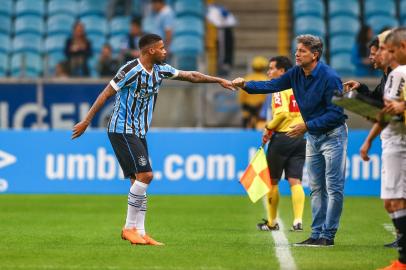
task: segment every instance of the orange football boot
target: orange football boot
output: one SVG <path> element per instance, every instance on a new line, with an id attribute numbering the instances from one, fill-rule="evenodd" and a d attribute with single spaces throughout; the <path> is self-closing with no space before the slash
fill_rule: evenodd
<path id="1" fill-rule="evenodd" d="M 155 240 L 148 235 L 146 233 L 143 237 L 144 241 L 145 239 L 146 245 L 151 245 L 160 246 L 164 245 L 164 244 Z"/>
<path id="2" fill-rule="evenodd" d="M 143 239 L 139 234 L 135 228 L 128 228 L 130 229 L 123 228 L 121 233 L 121 237 L 123 240 L 127 240 L 132 244 L 136 245 L 137 244 L 147 244 L 146 240 Z"/>
<path id="3" fill-rule="evenodd" d="M 399 260 L 394 261 L 391 265 L 390 265 L 384 268 L 378 270 L 406 270 L 406 264 L 401 263 Z"/>

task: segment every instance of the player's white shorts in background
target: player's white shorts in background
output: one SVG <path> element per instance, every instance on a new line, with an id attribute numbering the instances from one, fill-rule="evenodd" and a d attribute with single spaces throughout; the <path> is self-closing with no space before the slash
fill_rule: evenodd
<path id="1" fill-rule="evenodd" d="M 381 199 L 393 199 L 402 198 L 406 199 L 406 132 L 402 132 L 397 134 L 391 133 L 388 137 L 385 131 L 381 134 L 382 142 L 382 163 L 381 186 Z M 399 123 L 403 125 L 403 123 Z"/>

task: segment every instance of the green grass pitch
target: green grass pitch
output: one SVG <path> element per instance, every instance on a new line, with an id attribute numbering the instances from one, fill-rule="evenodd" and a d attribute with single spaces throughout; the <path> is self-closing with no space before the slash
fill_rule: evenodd
<path id="1" fill-rule="evenodd" d="M 132 246 L 120 238 L 120 231 L 125 219 L 126 205 L 126 196 L 43 195 L 0 195 L 0 270 L 25 269 L 29 270 L 42 269 L 104 269 L 187 270 L 191 269 L 212 270 L 279 269 L 279 263 L 275 254 L 274 243 L 271 233 L 257 231 L 255 225 L 266 214 L 262 203 L 252 204 L 245 196 L 149 196 L 146 228 L 153 237 L 165 243 L 164 247 L 142 246 Z M 340 229 L 336 238 L 336 246 L 332 248 L 308 248 L 290 247 L 298 269 L 374 269 L 388 265 L 390 261 L 397 258 L 396 250 L 384 248 L 383 244 L 393 240 L 394 236 L 384 228 L 384 224 L 390 221 L 382 206 L 382 202 L 377 198 L 356 198 L 346 197 Z M 288 231 L 292 218 L 290 197 L 282 197 L 280 203 L 280 215 L 286 227 L 285 233 L 290 243 L 301 241 L 308 237 L 310 229 L 310 209 L 308 196 L 306 202 L 304 223 L 305 231 L 301 233 L 293 233 Z"/>

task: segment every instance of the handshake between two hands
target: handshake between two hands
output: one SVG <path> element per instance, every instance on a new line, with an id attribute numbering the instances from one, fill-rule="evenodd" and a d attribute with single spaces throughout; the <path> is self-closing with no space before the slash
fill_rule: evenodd
<path id="1" fill-rule="evenodd" d="M 245 79 L 241 78 L 237 78 L 232 81 L 224 79 L 223 78 L 220 82 L 221 86 L 227 89 L 234 91 L 238 90 L 238 87 L 243 88 L 245 85 Z"/>

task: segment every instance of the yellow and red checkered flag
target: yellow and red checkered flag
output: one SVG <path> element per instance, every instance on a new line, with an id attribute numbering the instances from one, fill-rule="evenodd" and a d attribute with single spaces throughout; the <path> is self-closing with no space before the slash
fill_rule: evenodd
<path id="1" fill-rule="evenodd" d="M 257 201 L 261 198 L 271 190 L 271 182 L 270 175 L 266 158 L 265 153 L 263 147 L 260 147 L 251 161 L 240 180 L 240 182 L 243 186 L 247 192 L 249 197 L 254 204 Z"/>

